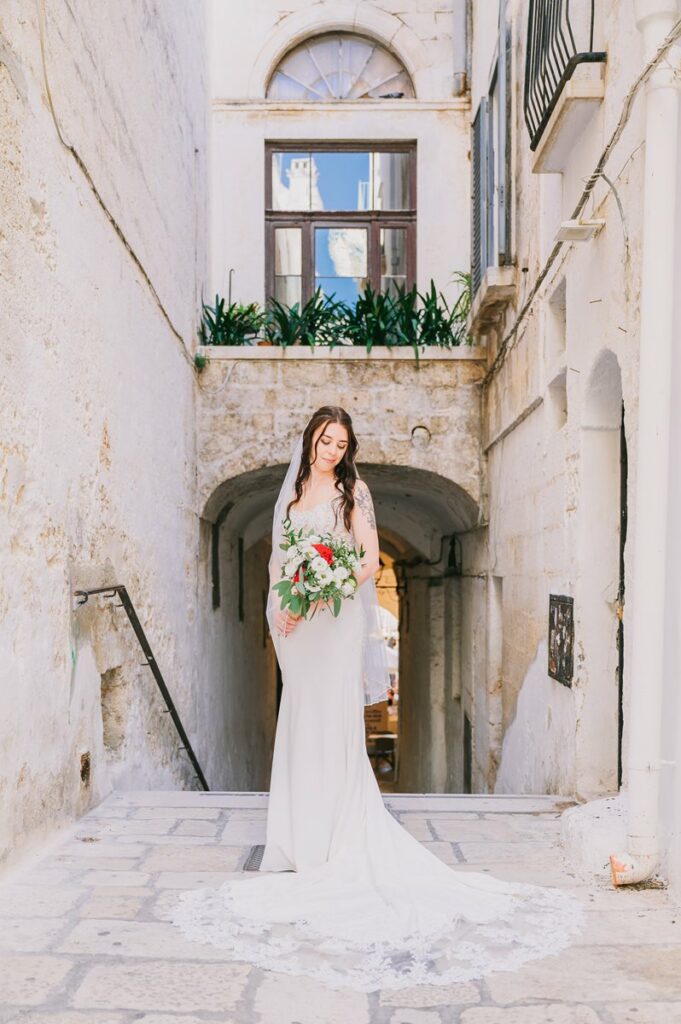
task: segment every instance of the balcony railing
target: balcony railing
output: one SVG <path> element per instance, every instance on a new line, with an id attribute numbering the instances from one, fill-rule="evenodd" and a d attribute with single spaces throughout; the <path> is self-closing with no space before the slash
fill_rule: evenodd
<path id="1" fill-rule="evenodd" d="M 530 0 L 524 88 L 524 115 L 531 139 L 530 148 L 535 150 L 564 88 L 578 65 L 585 63 L 597 63 L 606 61 L 606 52 L 594 50 L 594 12 L 595 0 L 583 0 L 579 4 L 579 19 L 576 23 L 581 42 L 588 43 L 588 49 L 579 50 L 575 38 L 569 0 Z"/>

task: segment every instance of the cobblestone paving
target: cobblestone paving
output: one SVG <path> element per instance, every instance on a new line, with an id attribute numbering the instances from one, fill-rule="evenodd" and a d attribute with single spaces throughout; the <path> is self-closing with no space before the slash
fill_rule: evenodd
<path id="1" fill-rule="evenodd" d="M 549 799 L 512 797 L 386 797 L 402 824 L 444 861 L 461 869 L 489 871 L 498 877 L 566 887 L 580 894 L 587 909 L 588 927 L 563 954 L 532 963 L 517 972 L 491 974 L 483 982 L 367 994 L 329 989 L 311 979 L 295 978 L 220 959 L 220 950 L 186 941 L 168 922 L 168 912 L 179 890 L 218 882 L 240 871 L 252 845 L 264 842 L 266 807 L 264 794 L 163 793 L 114 794 L 85 818 L 41 859 L 0 883 L 0 1024 L 427 1024 L 681 1024 L 681 913 L 663 890 L 614 890 L 607 879 L 578 879 L 563 862 L 558 841 L 560 806 Z"/>

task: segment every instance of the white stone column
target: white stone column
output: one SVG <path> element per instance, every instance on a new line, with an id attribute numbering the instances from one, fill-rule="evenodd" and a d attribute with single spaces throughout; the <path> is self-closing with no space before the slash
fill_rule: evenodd
<path id="1" fill-rule="evenodd" d="M 634 529 L 634 562 L 632 580 L 630 697 L 628 709 L 626 778 L 628 793 L 627 852 L 610 857 L 614 884 L 627 884 L 651 876 L 659 861 L 659 816 L 660 756 L 663 687 L 670 437 L 675 251 L 675 211 L 678 183 L 677 163 L 678 85 L 668 57 L 652 72 L 645 86 L 645 157 L 641 286 L 638 450 Z M 650 61 L 679 16 L 676 0 L 633 0 L 637 26 L 643 37 L 645 61 Z"/>

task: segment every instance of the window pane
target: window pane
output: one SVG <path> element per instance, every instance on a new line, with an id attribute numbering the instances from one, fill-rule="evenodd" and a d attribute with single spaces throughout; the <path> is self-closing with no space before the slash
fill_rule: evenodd
<path id="1" fill-rule="evenodd" d="M 316 228 L 315 233 L 315 275 L 321 277 L 367 277 L 367 232 L 366 228 L 344 227 L 335 228 Z"/>
<path id="2" fill-rule="evenodd" d="M 380 291 L 397 297 L 399 289 L 406 289 L 406 277 L 402 276 L 394 277 L 383 277 L 382 275 L 380 287 Z"/>
<path id="3" fill-rule="evenodd" d="M 380 230 L 380 268 L 382 276 L 406 276 L 406 228 L 386 228 Z"/>
<path id="4" fill-rule="evenodd" d="M 351 305 L 355 304 L 360 293 L 364 291 L 366 287 L 366 279 L 362 278 L 356 278 L 323 277 L 315 279 L 315 288 L 321 288 L 323 294 L 329 297 L 333 297 L 334 301 L 343 301 Z"/>
<path id="5" fill-rule="evenodd" d="M 371 154 L 367 152 L 317 152 L 311 154 L 312 164 L 312 209 L 340 211 L 350 211 L 370 209 L 371 198 L 370 179 Z"/>
<path id="6" fill-rule="evenodd" d="M 276 228 L 274 234 L 274 249 L 275 275 L 300 275 L 302 271 L 302 233 L 300 228 L 292 227 L 290 228 Z"/>
<path id="7" fill-rule="evenodd" d="M 367 283 L 368 261 L 367 228 L 339 227 L 337 228 L 319 228 L 315 230 L 315 288 L 320 287 L 327 296 L 335 293 L 336 298 L 349 302 L 354 302 Z"/>
<path id="8" fill-rule="evenodd" d="M 272 152 L 272 209 L 277 210 L 310 210 L 310 153 Z"/>
<path id="9" fill-rule="evenodd" d="M 297 276 L 275 276 L 274 297 L 280 302 L 288 306 L 292 306 L 296 303 L 300 303 L 301 299 L 301 277 Z"/>
<path id="10" fill-rule="evenodd" d="M 381 210 L 400 210 L 409 208 L 409 166 L 408 162 L 409 154 L 405 153 L 373 153 L 373 182 L 374 208 Z"/>

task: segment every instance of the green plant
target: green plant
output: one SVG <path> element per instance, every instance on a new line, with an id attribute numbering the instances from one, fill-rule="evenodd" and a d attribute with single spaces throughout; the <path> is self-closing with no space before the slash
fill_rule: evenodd
<path id="1" fill-rule="evenodd" d="M 374 345 L 393 345 L 397 339 L 395 333 L 396 327 L 397 311 L 394 299 L 387 293 L 376 292 L 369 284 L 358 297 L 354 306 L 345 305 L 344 320 L 345 336 L 354 345 L 364 345 L 369 353 Z"/>
<path id="2" fill-rule="evenodd" d="M 419 298 L 421 302 L 420 325 L 420 344 L 448 347 L 454 344 L 453 340 L 455 315 L 442 294 L 437 291 L 434 283 L 431 278 L 429 289 L 423 294 L 419 293 Z"/>
<path id="3" fill-rule="evenodd" d="M 472 303 L 472 278 L 470 272 L 455 271 L 452 280 L 461 287 L 461 291 L 452 308 L 453 326 L 453 345 L 472 344 L 472 339 L 465 328 L 469 316 Z"/>
<path id="4" fill-rule="evenodd" d="M 421 327 L 421 311 L 418 306 L 418 293 L 415 286 L 408 290 L 403 286 L 399 286 L 396 295 L 393 299 L 396 313 L 396 323 L 395 328 L 396 340 L 395 344 L 401 346 L 411 346 L 414 350 L 417 366 L 419 366 L 419 354 L 418 347 L 420 343 Z"/>
<path id="5" fill-rule="evenodd" d="M 328 345 L 332 347 L 339 341 L 343 332 L 346 307 L 344 303 L 335 300 L 334 295 L 326 296 L 319 287 L 305 304 L 296 303 L 289 308 L 274 298 L 270 300 L 266 326 L 266 336 L 274 344 L 286 347 L 298 342 L 313 347 L 317 345 Z"/>
<path id="6" fill-rule="evenodd" d="M 194 362 L 196 369 L 200 372 L 204 370 L 207 364 L 207 360 L 206 357 L 199 353 L 195 353 L 194 358 Z"/>
<path id="7" fill-rule="evenodd" d="M 216 295 L 214 306 L 203 305 L 203 317 L 199 332 L 202 345 L 248 345 L 261 331 L 271 344 L 283 347 L 299 344 L 333 347 L 342 342 L 365 346 L 369 353 L 374 346 L 412 346 L 418 368 L 420 347 L 472 344 L 466 326 L 471 306 L 471 275 L 458 270 L 451 278 L 461 289 L 451 308 L 432 280 L 426 293 L 402 286 L 393 293 L 382 293 L 367 285 L 352 305 L 325 295 L 319 287 L 307 302 L 288 306 L 272 297 L 265 311 L 256 303 L 245 305 L 234 303 L 225 309 L 225 300 Z"/>
<path id="8" fill-rule="evenodd" d="M 245 305 L 234 303 L 225 308 L 225 300 L 216 295 L 214 307 L 203 303 L 203 313 L 199 333 L 202 345 L 242 345 L 250 343 L 259 333 L 265 321 L 265 314 L 256 303 Z"/>

